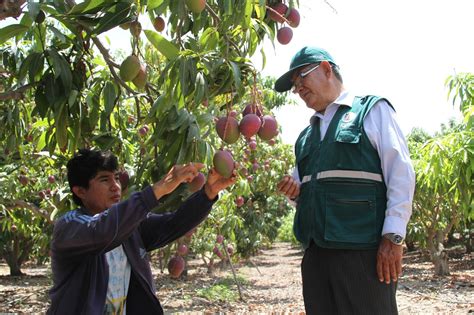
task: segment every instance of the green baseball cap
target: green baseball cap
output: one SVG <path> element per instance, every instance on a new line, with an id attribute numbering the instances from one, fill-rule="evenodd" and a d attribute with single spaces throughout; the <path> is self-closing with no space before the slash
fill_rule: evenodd
<path id="1" fill-rule="evenodd" d="M 290 90 L 293 85 L 292 79 L 293 73 L 295 70 L 305 65 L 317 63 L 323 61 L 328 61 L 333 64 L 336 64 L 331 56 L 328 52 L 323 49 L 315 47 L 309 47 L 304 47 L 294 55 L 290 64 L 289 71 L 288 71 L 276 80 L 274 88 L 277 92 L 284 92 Z"/>

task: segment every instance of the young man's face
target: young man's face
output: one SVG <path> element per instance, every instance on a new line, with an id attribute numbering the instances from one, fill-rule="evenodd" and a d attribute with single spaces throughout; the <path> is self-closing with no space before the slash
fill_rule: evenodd
<path id="1" fill-rule="evenodd" d="M 99 213 L 111 207 L 115 203 L 119 202 L 121 198 L 121 187 L 118 172 L 104 171 L 99 171 L 95 177 L 89 181 L 89 186 L 87 189 L 82 187 L 76 186 L 72 188 L 74 192 L 82 201 L 85 208 L 93 214 Z"/>

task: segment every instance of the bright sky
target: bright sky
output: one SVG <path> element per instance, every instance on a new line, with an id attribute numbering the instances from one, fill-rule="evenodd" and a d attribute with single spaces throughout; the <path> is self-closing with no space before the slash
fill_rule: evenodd
<path id="1" fill-rule="evenodd" d="M 318 46 L 328 50 L 340 67 L 346 88 L 357 94 L 363 93 L 380 95 L 389 99 L 397 111 L 398 120 L 404 133 L 408 134 L 413 127 L 420 127 L 431 133 L 440 129 L 440 124 L 448 122 L 450 117 L 459 116 L 447 98 L 447 90 L 444 85 L 446 78 L 456 72 L 474 72 L 474 47 L 473 36 L 474 0 L 398 0 L 394 1 L 378 0 L 328 0 L 336 12 L 323 0 L 300 0 L 301 22 L 299 28 L 293 29 L 294 37 L 288 45 L 275 44 L 276 51 L 268 44 L 264 45 L 268 63 L 262 74 L 278 77 L 288 69 L 291 58 L 299 49 L 306 45 Z M 275 114 L 282 127 L 282 137 L 284 142 L 293 144 L 302 128 L 306 125 L 313 111 L 308 109 L 298 96 L 294 94 L 293 99 L 298 100 L 298 106 L 285 106 Z"/>

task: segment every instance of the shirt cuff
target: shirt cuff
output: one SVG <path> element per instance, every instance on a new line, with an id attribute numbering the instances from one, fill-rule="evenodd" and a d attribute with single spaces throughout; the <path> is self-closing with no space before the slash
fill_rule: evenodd
<path id="1" fill-rule="evenodd" d="M 406 227 L 408 222 L 401 218 L 396 216 L 387 216 L 385 219 L 382 231 L 382 235 L 384 235 L 390 233 L 394 233 L 400 235 L 405 238 L 406 234 Z"/>

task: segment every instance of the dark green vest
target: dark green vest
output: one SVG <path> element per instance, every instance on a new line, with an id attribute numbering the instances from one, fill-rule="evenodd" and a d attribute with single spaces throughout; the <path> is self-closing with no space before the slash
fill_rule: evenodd
<path id="1" fill-rule="evenodd" d="M 326 248 L 365 249 L 376 248 L 380 241 L 387 201 L 386 196 L 386 187 L 384 183 L 379 155 L 368 139 L 363 127 L 363 120 L 373 105 L 382 98 L 374 96 L 355 97 L 352 107 L 341 105 L 335 114 L 322 142 L 320 138 L 319 118 L 314 117 L 312 123 L 300 134 L 295 145 L 296 161 L 301 183 L 294 223 L 294 232 L 298 240 L 307 248 L 312 240 L 319 246 Z"/>

